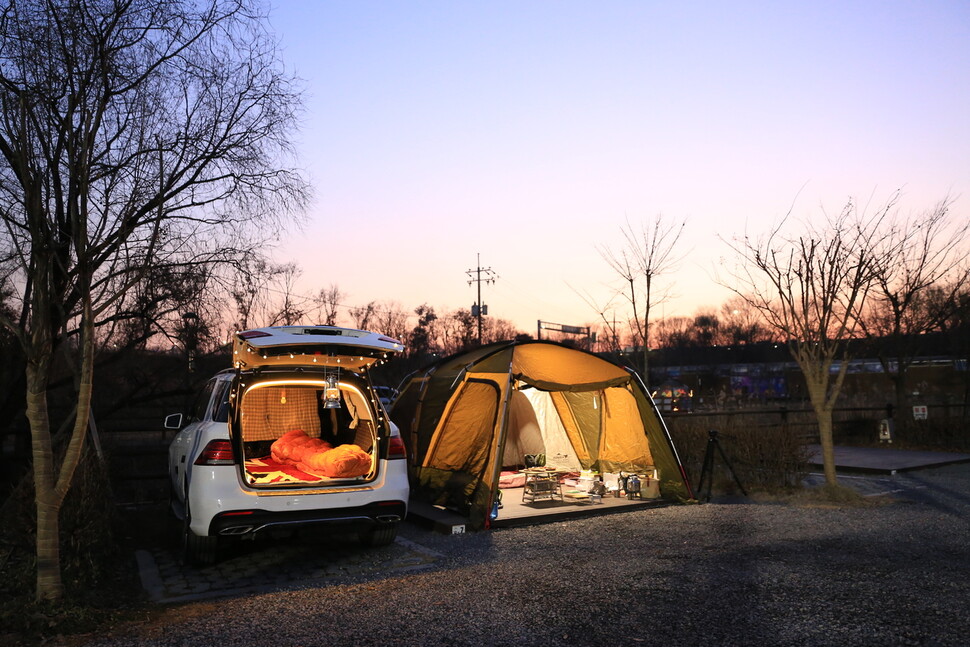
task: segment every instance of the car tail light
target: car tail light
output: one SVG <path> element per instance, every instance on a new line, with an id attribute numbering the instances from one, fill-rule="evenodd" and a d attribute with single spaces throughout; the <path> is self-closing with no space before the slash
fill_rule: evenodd
<path id="1" fill-rule="evenodd" d="M 211 440 L 199 455 L 194 463 L 196 465 L 210 466 L 225 465 L 231 465 L 235 462 L 231 442 L 228 440 Z"/>
<path id="2" fill-rule="evenodd" d="M 407 457 L 407 453 L 405 445 L 402 439 L 398 436 L 394 436 L 389 439 L 388 452 L 387 459 L 404 459 Z"/>

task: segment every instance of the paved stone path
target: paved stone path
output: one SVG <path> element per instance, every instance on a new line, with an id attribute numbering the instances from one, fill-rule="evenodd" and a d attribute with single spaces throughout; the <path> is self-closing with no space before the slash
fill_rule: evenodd
<path id="1" fill-rule="evenodd" d="M 841 485 L 852 488 L 864 496 L 877 496 L 907 494 L 911 494 L 926 487 L 918 479 L 901 476 L 880 477 L 876 476 L 862 476 L 839 474 L 837 478 Z M 813 487 L 820 486 L 825 483 L 824 473 L 809 473 L 804 482 L 805 487 Z"/>
<path id="2" fill-rule="evenodd" d="M 245 542 L 227 546 L 218 563 L 208 567 L 196 568 L 183 565 L 173 548 L 156 548 L 136 551 L 136 556 L 143 586 L 153 601 L 163 603 L 184 602 L 271 591 L 303 588 L 372 577 L 380 577 L 430 568 L 440 558 L 440 554 L 403 537 L 398 537 L 392 545 L 378 548 L 364 548 L 352 537 L 311 537 L 275 541 Z"/>
<path id="3" fill-rule="evenodd" d="M 853 447 L 836 445 L 834 449 L 835 462 L 839 472 L 848 471 L 887 474 L 894 474 L 959 463 L 970 462 L 970 454 L 950 452 L 930 451 L 901 450 L 888 445 L 876 447 Z M 821 445 L 809 445 L 810 464 L 822 466 Z"/>

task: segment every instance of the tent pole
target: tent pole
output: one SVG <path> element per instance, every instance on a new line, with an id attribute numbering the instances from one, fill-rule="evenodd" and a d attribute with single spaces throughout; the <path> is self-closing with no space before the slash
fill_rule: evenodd
<path id="1" fill-rule="evenodd" d="M 507 435 L 508 411 L 511 391 L 513 384 L 512 364 L 510 359 L 508 375 L 503 401 L 502 410 L 498 426 L 498 435 L 495 459 L 495 464 L 493 468 L 491 491 L 486 512 L 485 525 L 486 530 L 492 525 L 490 514 L 496 498 L 501 474 L 502 462 L 504 455 L 505 443 Z"/>

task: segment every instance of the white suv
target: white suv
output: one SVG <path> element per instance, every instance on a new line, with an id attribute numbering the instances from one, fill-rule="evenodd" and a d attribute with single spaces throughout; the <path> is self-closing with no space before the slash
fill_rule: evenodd
<path id="1" fill-rule="evenodd" d="M 233 342 L 233 369 L 224 370 L 211 379 L 200 393 L 183 429 L 183 414 L 168 416 L 165 427 L 180 429 L 168 449 L 173 512 L 181 521 L 185 561 L 200 565 L 215 562 L 219 541 L 230 538 L 250 538 L 265 531 L 323 524 L 351 525 L 369 546 L 393 542 L 399 522 L 406 517 L 409 492 L 405 446 L 374 391 L 367 371 L 403 349 L 401 342 L 371 332 L 324 326 L 285 326 L 236 332 Z"/>

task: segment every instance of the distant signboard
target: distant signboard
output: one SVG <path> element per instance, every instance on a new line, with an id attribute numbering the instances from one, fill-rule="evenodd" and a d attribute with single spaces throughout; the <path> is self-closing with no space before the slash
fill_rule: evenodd
<path id="1" fill-rule="evenodd" d="M 928 417 L 928 407 L 925 405 L 913 405 L 913 416 L 915 420 L 926 420 Z"/>

